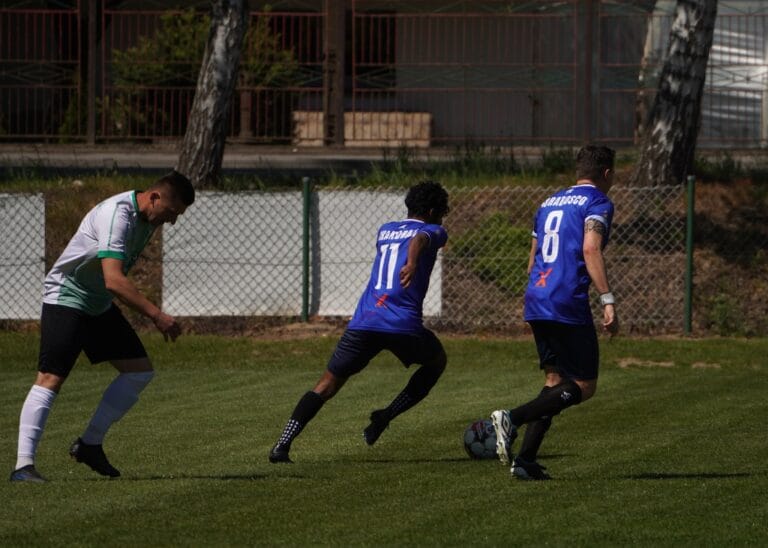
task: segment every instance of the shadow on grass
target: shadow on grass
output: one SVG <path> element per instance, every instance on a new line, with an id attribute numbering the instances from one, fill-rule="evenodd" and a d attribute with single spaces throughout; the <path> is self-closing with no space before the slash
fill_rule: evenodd
<path id="1" fill-rule="evenodd" d="M 444 457 L 442 458 L 425 458 L 403 459 L 396 458 L 386 459 L 370 459 L 347 461 L 345 462 L 353 462 L 357 464 L 413 464 L 438 463 L 469 462 L 473 460 L 468 457 Z"/>
<path id="2" fill-rule="evenodd" d="M 425 458 L 403 459 L 393 458 L 383 459 L 348 460 L 344 462 L 383 464 L 415 464 L 438 463 L 473 462 L 493 462 L 498 460 L 494 458 L 488 459 L 472 459 L 466 456 L 461 456 L 457 457 L 443 457 Z M 549 454 L 541 455 L 539 459 L 546 460 L 555 460 L 573 456 L 572 454 Z"/>
<path id="3" fill-rule="evenodd" d="M 689 479 L 724 479 L 733 478 L 750 477 L 754 475 L 749 473 L 742 472 L 730 473 L 674 473 L 652 472 L 623 476 L 621 477 L 625 479 L 654 480 Z"/>
<path id="4" fill-rule="evenodd" d="M 68 479 L 63 481 L 83 481 L 106 482 L 117 482 L 158 481 L 199 480 L 240 481 L 252 481 L 272 479 L 306 479 L 306 476 L 292 474 L 288 476 L 275 474 L 242 474 L 200 475 L 158 475 L 127 477 L 123 476 L 119 478 L 113 479 L 96 477 L 80 479 Z"/>

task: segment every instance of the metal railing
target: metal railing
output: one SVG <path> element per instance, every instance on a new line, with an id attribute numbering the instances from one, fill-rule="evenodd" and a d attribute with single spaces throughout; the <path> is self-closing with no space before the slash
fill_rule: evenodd
<path id="1" fill-rule="evenodd" d="M 355 146 L 451 146 L 466 142 L 505 145 L 575 144 L 591 140 L 632 145 L 640 116 L 651 106 L 666 46 L 674 2 L 544 0 L 537 2 L 466 1 L 441 3 L 412 1 L 348 0 L 346 11 L 331 1 L 288 1 L 267 4 L 253 1 L 250 25 L 266 31 L 258 37 L 273 53 L 267 64 L 282 63 L 286 70 L 275 79 L 260 73 L 256 80 L 241 77 L 230 116 L 230 139 L 246 143 L 269 143 L 311 146 L 348 143 Z M 175 11 L 162 11 L 155 2 L 120 3 L 106 0 L 69 0 L 56 9 L 42 8 L 39 2 L 21 0 L 0 12 L 0 141 L 103 142 L 119 140 L 159 142 L 182 137 L 193 95 L 203 40 L 208 3 L 178 3 Z M 768 31 L 768 13 L 764 2 L 720 2 L 704 97 L 699 143 L 713 147 L 763 147 L 768 145 L 768 61 L 764 45 Z M 173 45 L 183 51 L 173 53 L 148 47 L 170 33 L 177 38 Z M 164 74 L 157 80 L 142 78 L 153 64 Z M 193 18 L 183 18 L 190 5 L 198 8 Z M 244 60 L 258 55 L 258 48 L 244 54 Z"/>

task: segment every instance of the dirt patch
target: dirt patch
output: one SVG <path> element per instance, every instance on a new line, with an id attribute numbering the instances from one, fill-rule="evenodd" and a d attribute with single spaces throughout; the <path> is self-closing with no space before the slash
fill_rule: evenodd
<path id="1" fill-rule="evenodd" d="M 691 365 L 691 368 L 696 369 L 721 369 L 721 365 L 716 363 L 698 362 L 696 362 Z"/>
<path id="2" fill-rule="evenodd" d="M 675 366 L 675 362 L 665 361 L 654 361 L 644 360 L 637 358 L 630 357 L 626 358 L 623 358 L 618 361 L 619 368 L 626 369 L 634 367 L 651 368 L 671 368 Z"/>

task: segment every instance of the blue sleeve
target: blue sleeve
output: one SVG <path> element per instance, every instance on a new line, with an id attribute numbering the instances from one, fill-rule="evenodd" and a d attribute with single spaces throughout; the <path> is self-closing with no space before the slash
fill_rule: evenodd
<path id="1" fill-rule="evenodd" d="M 442 248 L 447 242 L 448 237 L 447 232 L 441 225 L 427 224 L 420 228 L 419 232 L 425 233 L 428 237 L 430 242 L 429 246 L 434 249 Z"/>
<path id="2" fill-rule="evenodd" d="M 614 207 L 611 201 L 606 197 L 602 197 L 590 202 L 587 206 L 585 220 L 594 219 L 598 220 L 606 226 L 606 229 L 610 229 L 614 210 Z"/>

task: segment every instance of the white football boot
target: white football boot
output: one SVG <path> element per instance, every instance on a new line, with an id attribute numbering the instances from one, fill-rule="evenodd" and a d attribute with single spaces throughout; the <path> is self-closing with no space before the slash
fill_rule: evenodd
<path id="1" fill-rule="evenodd" d="M 499 460 L 506 465 L 510 465 L 514 459 L 514 455 L 512 451 L 512 446 L 517 436 L 517 429 L 512 423 L 509 411 L 505 410 L 496 410 L 491 415 L 491 419 L 496 435 L 496 449 Z"/>

